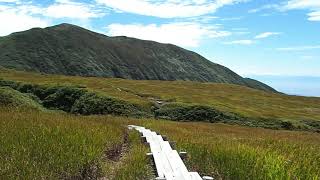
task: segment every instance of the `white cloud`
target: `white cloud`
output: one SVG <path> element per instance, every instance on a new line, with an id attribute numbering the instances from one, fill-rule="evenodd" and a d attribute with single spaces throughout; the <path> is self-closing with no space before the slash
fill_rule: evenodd
<path id="1" fill-rule="evenodd" d="M 306 15 L 310 16 L 308 18 L 309 21 L 320 21 L 320 0 L 288 0 L 287 2 L 283 2 L 278 4 L 267 4 L 261 7 L 254 9 L 249 10 L 248 12 L 251 13 L 255 13 L 266 10 L 270 9 L 272 10 L 276 10 L 282 12 L 283 12 L 291 10 L 307 10 L 310 12 Z M 266 14 L 269 15 L 271 14 Z"/>
<path id="2" fill-rule="evenodd" d="M 171 23 L 159 25 L 153 24 L 144 25 L 142 24 L 112 24 L 107 27 L 107 34 L 113 36 L 126 36 L 133 37 L 146 40 L 152 40 L 163 43 L 169 43 L 185 47 L 198 47 L 202 39 L 207 38 L 215 38 L 227 36 L 231 35 L 231 33 L 226 31 L 219 31 L 216 27 L 210 26 L 206 26 L 198 23 L 192 22 L 177 22 L 175 23 Z"/>
<path id="3" fill-rule="evenodd" d="M 259 39 L 268 38 L 268 37 L 278 35 L 282 33 L 276 32 L 265 32 L 260 34 L 259 33 L 256 37 L 255 35 L 255 39 Z"/>
<path id="4" fill-rule="evenodd" d="M 33 5 L 32 2 L 24 2 L 22 3 L 18 0 L 0 0 L 0 2 L 13 2 L 4 5 L 0 5 L 0 36 L 4 36 L 9 34 L 15 32 L 26 30 L 35 27 L 45 27 L 49 26 L 51 21 L 55 18 L 70 18 L 75 23 L 79 24 L 79 19 L 82 24 L 87 22 L 88 19 L 98 17 L 104 16 L 104 14 L 97 8 L 94 5 L 90 4 L 75 2 L 68 0 L 57 0 L 52 4 L 45 7 L 38 5 Z"/>
<path id="5" fill-rule="evenodd" d="M 311 50 L 320 49 L 320 45 L 313 45 L 309 46 L 303 46 L 289 47 L 281 48 L 277 48 L 278 51 L 302 51 Z"/>
<path id="6" fill-rule="evenodd" d="M 53 4 L 46 8 L 43 14 L 45 16 L 56 18 L 64 18 L 83 19 L 94 18 L 104 16 L 105 14 L 94 8 L 93 5 L 82 3 L 74 2 L 67 0 L 58 0 Z"/>
<path id="7" fill-rule="evenodd" d="M 266 10 L 273 9 L 281 10 L 282 9 L 280 5 L 278 4 L 268 4 L 264 5 L 261 7 L 249 10 L 248 13 L 255 13 Z"/>
<path id="8" fill-rule="evenodd" d="M 104 16 L 105 14 L 100 10 L 92 4 L 83 3 L 75 2 L 68 0 L 56 0 L 54 3 L 45 7 L 33 5 L 29 2 L 16 4 L 14 5 L 6 6 L 8 7 L 15 8 L 20 13 L 22 13 L 32 15 L 39 15 L 52 18 L 62 18 L 81 19 L 79 20 L 86 19 L 100 17 Z M 13 2 L 14 0 L 5 0 L 7 1 L 11 1 Z"/>
<path id="9" fill-rule="evenodd" d="M 4 36 L 14 32 L 27 30 L 34 27 L 44 27 L 48 26 L 49 22 L 40 18 L 31 16 L 28 12 L 24 11 L 21 11 L 17 8 L 8 6 L 0 6 L 0 17 L 1 21 L 0 26 L 0 36 Z"/>
<path id="10" fill-rule="evenodd" d="M 311 21 L 320 21 L 320 11 L 314 11 L 316 12 L 309 13 L 308 16 L 309 16 L 308 20 Z"/>
<path id="11" fill-rule="evenodd" d="M 224 6 L 249 1 L 247 0 L 214 0 L 216 1 L 208 0 L 163 0 L 159 1 L 153 0 L 95 0 L 99 3 L 109 7 L 117 11 L 120 11 L 130 13 L 138 14 L 142 15 L 159 17 L 164 18 L 173 18 L 194 17 L 204 15 L 215 12 L 218 9 Z"/>
<path id="12" fill-rule="evenodd" d="M 254 44 L 254 41 L 252 40 L 234 40 L 236 41 L 224 42 L 224 44 L 231 45 L 249 45 Z"/>
<path id="13" fill-rule="evenodd" d="M 203 15 L 205 16 L 200 16 L 194 17 L 184 18 L 188 21 L 203 23 L 210 23 L 215 20 L 219 19 L 219 17 L 215 16 Z"/>
<path id="14" fill-rule="evenodd" d="M 290 9 L 319 9 L 320 7 L 320 1 L 318 0 L 290 0 L 286 3 L 285 8 Z"/>
<path id="15" fill-rule="evenodd" d="M 15 3 L 20 1 L 18 0 L 0 0 L 0 2 L 9 3 Z"/>
<path id="16" fill-rule="evenodd" d="M 311 13 L 306 14 L 309 16 L 308 20 L 311 21 L 320 21 L 320 0 L 290 0 L 285 4 L 284 9 L 288 10 L 299 9 L 305 9 L 311 11 Z"/>
<path id="17" fill-rule="evenodd" d="M 232 17 L 224 18 L 220 19 L 223 21 L 234 21 L 243 19 L 245 17 L 240 16 L 238 17 Z"/>

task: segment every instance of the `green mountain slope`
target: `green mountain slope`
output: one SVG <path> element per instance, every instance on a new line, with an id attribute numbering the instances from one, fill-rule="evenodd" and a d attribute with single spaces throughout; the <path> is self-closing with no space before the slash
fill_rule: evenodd
<path id="1" fill-rule="evenodd" d="M 253 83 L 243 78 L 224 66 L 211 62 L 198 54 L 170 44 L 163 44 L 151 41 L 147 41 L 125 37 L 110 37 L 87 30 L 80 27 L 68 24 L 59 25 L 42 29 L 36 28 L 27 31 L 15 33 L 0 39 L 0 66 L 21 70 L 53 74 L 106 77 L 112 77 L 141 80 L 185 80 L 205 82 L 209 82 L 228 83 L 241 85 L 257 89 L 276 92 L 275 90 L 268 86 L 259 82 Z"/>

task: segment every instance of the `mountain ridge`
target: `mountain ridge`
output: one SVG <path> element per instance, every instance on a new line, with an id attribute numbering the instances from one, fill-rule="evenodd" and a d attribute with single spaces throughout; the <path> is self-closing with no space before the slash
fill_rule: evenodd
<path id="1" fill-rule="evenodd" d="M 276 92 L 274 89 L 258 81 L 244 78 L 227 68 L 223 66 L 210 61 L 196 53 L 174 45 L 161 43 L 122 36 L 111 37 L 101 34 L 73 25 L 64 23 L 59 25 L 45 28 L 34 28 L 26 31 L 13 33 L 8 36 L 0 37 L 0 66 L 19 70 L 30 71 L 52 74 L 104 77 L 112 77 L 128 79 L 145 80 L 181 80 L 205 82 L 226 83 L 241 85 L 265 91 Z"/>

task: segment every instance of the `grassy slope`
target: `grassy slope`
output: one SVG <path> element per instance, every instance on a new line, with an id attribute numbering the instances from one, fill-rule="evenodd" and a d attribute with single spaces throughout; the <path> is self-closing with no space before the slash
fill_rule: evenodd
<path id="1" fill-rule="evenodd" d="M 255 180 L 260 179 L 320 179 L 320 138 L 319 134 L 303 132 L 279 131 L 256 128 L 250 128 L 220 124 L 196 123 L 183 123 L 159 121 L 146 121 L 143 125 L 159 132 L 163 135 L 167 135 L 171 140 L 176 141 L 179 149 L 188 152 L 189 156 L 187 164 L 190 169 L 200 172 L 203 175 L 210 175 L 217 178 L 243 180 L 251 179 Z"/>
<path id="2" fill-rule="evenodd" d="M 132 143 L 122 162 L 115 167 L 111 161 L 104 162 L 102 157 L 105 151 L 121 143 L 127 124 L 139 124 L 149 127 L 166 135 L 171 139 L 176 141 L 179 149 L 187 150 L 190 156 L 187 162 L 189 169 L 195 170 L 204 175 L 211 175 L 228 179 L 320 179 L 320 137 L 318 133 L 271 130 L 219 124 L 199 123 L 183 123 L 164 121 L 127 119 L 123 117 L 103 116 L 77 116 L 60 113 L 33 111 L 0 108 L 0 179 L 53 179 L 73 177 L 78 177 L 84 173 L 90 173 L 88 168 L 95 164 L 100 164 L 106 177 L 111 175 L 118 179 L 123 179 L 129 175 L 131 179 L 139 179 L 149 176 L 150 172 L 144 155 L 147 150 L 139 142 L 137 135 L 131 134 L 130 138 Z M 252 117 L 259 117 L 291 119 L 319 119 L 319 98 L 309 98 L 266 93 L 238 86 L 219 84 L 206 84 L 186 82 L 134 81 L 115 79 L 87 78 L 59 76 L 51 76 L 11 71 L 1 70 L 0 74 L 2 78 L 38 83 L 65 83 L 83 85 L 100 92 L 148 107 L 152 104 L 143 96 L 158 96 L 164 99 L 175 99 L 179 102 L 205 104 L 209 104 L 226 111 L 233 111 Z M 137 92 L 138 96 L 116 88 L 126 89 Z"/>
<path id="3" fill-rule="evenodd" d="M 118 144 L 122 143 L 128 120 L 124 119 L 107 116 L 95 116 L 87 117 L 56 113 L 31 110 L 18 110 L 15 108 L 0 108 L 0 114 L 1 118 L 0 123 L 0 179 L 75 179 L 102 176 L 111 176 L 101 168 L 96 169 L 105 165 L 113 164 L 113 161 L 105 157 L 104 153 Z M 145 156 L 146 149 L 142 147 L 142 144 L 137 143 L 138 135 L 130 133 L 130 140 L 132 149 L 128 149 L 128 152 L 131 156 L 125 159 L 125 165 L 129 165 L 135 167 L 141 167 L 141 171 L 135 171 L 138 169 L 122 166 L 116 173 L 117 177 L 123 177 L 131 173 L 132 179 L 141 179 L 141 177 L 148 177 L 149 173 L 147 165 L 147 159 Z"/>
<path id="4" fill-rule="evenodd" d="M 37 83 L 73 84 L 85 86 L 93 90 L 99 91 L 108 95 L 148 107 L 152 106 L 150 102 L 145 96 L 158 97 L 162 99 L 173 99 L 178 102 L 208 105 L 214 106 L 216 108 L 223 111 L 232 112 L 248 117 L 253 118 L 280 119 L 285 120 L 320 120 L 320 98 L 306 97 L 291 96 L 260 91 L 240 86 L 224 84 L 202 83 L 179 81 L 139 81 L 118 79 L 106 78 L 93 78 L 73 77 L 53 75 L 43 75 L 32 73 L 19 72 L 8 70 L 0 70 L 0 76 L 6 79 Z M 127 89 L 129 92 L 122 90 Z"/>
<path id="5" fill-rule="evenodd" d="M 79 177 L 85 173 L 90 173 L 90 167 L 95 164 L 100 164 L 106 178 L 111 176 L 115 179 L 146 179 L 151 173 L 145 154 L 148 150 L 140 144 L 137 133 L 129 134 L 131 144 L 121 162 L 115 164 L 111 161 L 104 162 L 102 157 L 105 150 L 109 149 L 120 143 L 124 135 L 124 130 L 128 124 L 139 124 L 151 128 L 176 141 L 179 149 L 185 150 L 190 154 L 187 163 L 190 170 L 198 171 L 203 175 L 211 175 L 218 178 L 231 179 L 318 179 L 320 175 L 320 137 L 318 133 L 270 130 L 220 124 L 198 123 L 186 123 L 166 121 L 128 119 L 128 118 L 108 116 L 82 116 L 36 111 L 17 111 L 17 109 L 0 109 L 1 120 L 0 125 L 0 179 L 51 179 Z"/>

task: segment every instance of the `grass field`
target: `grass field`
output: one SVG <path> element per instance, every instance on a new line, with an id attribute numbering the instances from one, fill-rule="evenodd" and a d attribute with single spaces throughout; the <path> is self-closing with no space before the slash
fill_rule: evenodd
<path id="1" fill-rule="evenodd" d="M 200 172 L 203 175 L 210 175 L 220 179 L 233 179 L 238 180 L 255 179 L 305 179 L 316 180 L 320 178 L 320 135 L 316 133 L 286 131 L 255 128 L 250 128 L 220 124 L 196 123 L 182 123 L 159 121 L 146 121 L 143 125 L 171 138 L 169 139 L 177 142 L 177 148 L 183 151 L 188 151 L 189 157 L 187 162 L 189 169 Z"/>
<path id="2" fill-rule="evenodd" d="M 154 175 L 145 154 L 149 149 L 141 144 L 138 133 L 127 130 L 127 124 L 143 125 L 168 136 L 170 140 L 176 141 L 178 149 L 185 150 L 190 154 L 186 163 L 190 170 L 197 171 L 203 175 L 210 175 L 220 179 L 309 179 L 316 180 L 320 178 L 320 134 L 316 133 L 265 129 L 215 123 L 193 122 L 176 122 L 143 118 L 135 119 L 131 117 L 101 116 L 83 116 L 69 114 L 63 111 L 48 110 L 41 106 L 33 95 L 19 92 L 3 86 L 0 90 L 0 103 L 4 103 L 0 108 L 0 179 L 72 179 L 105 177 L 109 179 L 148 179 Z M 245 116 L 270 119 L 274 118 L 293 121 L 309 120 L 320 121 L 320 98 L 310 98 L 268 93 L 234 85 L 184 82 L 136 81 L 118 79 L 90 78 L 44 75 L 6 70 L 0 70 L 0 77 L 8 79 L 39 84 L 69 84 L 87 87 L 87 91 L 94 91 L 141 106 L 148 110 L 152 105 L 150 98 L 167 100 L 190 104 L 210 105 L 222 111 L 235 112 Z"/>
<path id="3" fill-rule="evenodd" d="M 0 134 L 0 179 L 65 179 L 85 177 L 107 177 L 111 179 L 148 179 L 153 174 L 145 154 L 149 150 L 141 144 L 137 132 L 126 133 L 127 125 L 132 124 L 143 125 L 168 136 L 170 140 L 176 141 L 178 149 L 187 151 L 189 155 L 187 165 L 190 170 L 198 171 L 203 175 L 210 175 L 220 179 L 320 179 L 320 135 L 316 133 L 274 130 L 217 124 L 204 123 L 176 122 L 147 119 L 134 119 L 122 117 L 104 116 L 77 116 L 64 113 L 20 110 L 14 109 L 1 109 Z M 127 133 L 127 145 L 123 149 L 121 156 L 114 151 L 123 141 Z"/>
<path id="4" fill-rule="evenodd" d="M 112 153 L 112 149 L 123 143 L 124 133 L 127 129 L 126 124 L 127 120 L 123 120 L 119 118 L 105 116 L 101 117 L 94 116 L 90 117 L 77 116 L 52 112 L 45 112 L 30 110 L 5 109 L 1 108 L 0 113 L 1 117 L 0 126 L 0 179 L 47 179 L 94 178 L 102 176 L 110 176 L 115 172 L 119 178 L 131 174 L 132 179 L 148 176 L 148 171 L 144 171 L 149 167 L 141 168 L 147 165 L 147 160 L 145 156 L 146 149 L 137 143 L 138 134 L 129 134 L 130 139 L 128 152 L 131 156 L 125 159 L 126 165 L 130 165 L 130 168 L 123 166 L 119 171 L 106 173 L 104 168 L 108 165 L 113 165 L 117 163 L 113 156 L 118 156 Z M 107 159 L 102 157 L 107 155 Z"/>
<path id="5" fill-rule="evenodd" d="M 148 97 L 160 98 L 166 100 L 175 101 L 180 103 L 205 105 L 214 107 L 222 111 L 236 113 L 249 118 L 270 119 L 276 119 L 295 122 L 312 120 L 319 121 L 320 117 L 320 98 L 291 96 L 281 94 L 269 93 L 240 86 L 226 84 L 202 83 L 179 81 L 141 81 L 105 78 L 96 78 L 92 77 L 88 78 L 52 75 L 42 75 L 34 73 L 28 73 L 9 70 L 0 70 L 0 77 L 7 79 L 42 84 L 70 84 L 83 86 L 93 90 L 98 91 L 110 96 L 114 97 L 140 105 L 144 107 L 150 107 L 152 104 Z"/>

